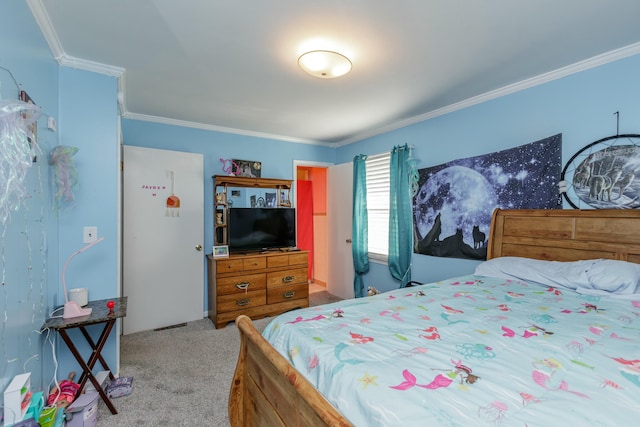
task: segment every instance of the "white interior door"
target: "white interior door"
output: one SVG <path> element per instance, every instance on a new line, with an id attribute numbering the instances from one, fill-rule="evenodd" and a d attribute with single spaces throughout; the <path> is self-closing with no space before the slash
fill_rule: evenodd
<path id="1" fill-rule="evenodd" d="M 127 334 L 170 326 L 203 318 L 204 312 L 204 253 L 202 249 L 204 234 L 204 195 L 203 156 L 198 154 L 129 146 L 124 146 L 123 193 L 123 295 L 128 297 L 127 315 L 123 320 L 123 333 Z"/>
<path id="2" fill-rule="evenodd" d="M 327 290 L 332 294 L 346 299 L 355 297 L 353 286 L 354 274 L 351 240 L 352 236 L 352 209 L 353 199 L 352 195 L 353 171 L 353 166 L 351 162 L 329 167 L 327 171 L 327 205 L 328 245 L 329 249 L 328 262 L 328 277 Z"/>

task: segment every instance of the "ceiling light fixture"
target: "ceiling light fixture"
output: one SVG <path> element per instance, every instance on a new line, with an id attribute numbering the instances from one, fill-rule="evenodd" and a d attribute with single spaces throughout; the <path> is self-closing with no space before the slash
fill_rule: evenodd
<path id="1" fill-rule="evenodd" d="M 320 50 L 316 50 L 305 53 L 298 58 L 298 64 L 303 70 L 311 75 L 319 78 L 328 79 L 336 78 L 346 74 L 352 69 L 352 64 L 350 60 L 343 55 L 333 51 Z"/>

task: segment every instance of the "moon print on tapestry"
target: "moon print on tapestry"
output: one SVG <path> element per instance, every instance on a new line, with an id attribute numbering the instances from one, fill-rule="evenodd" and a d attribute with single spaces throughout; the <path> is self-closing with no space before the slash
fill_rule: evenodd
<path id="1" fill-rule="evenodd" d="M 533 208 L 556 209 L 561 208 L 561 201 L 557 189 L 561 168 L 561 133 L 551 137 L 515 148 L 475 157 L 457 160 L 436 166 L 419 170 L 419 190 L 413 201 L 415 242 L 413 252 L 427 255 L 481 260 L 486 259 L 487 239 L 492 213 L 495 208 L 510 209 L 528 209 Z"/>

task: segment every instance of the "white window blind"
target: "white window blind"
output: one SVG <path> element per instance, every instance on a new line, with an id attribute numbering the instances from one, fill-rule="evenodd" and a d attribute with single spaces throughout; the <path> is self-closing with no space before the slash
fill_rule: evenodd
<path id="1" fill-rule="evenodd" d="M 385 260 L 385 262 L 388 255 L 388 240 L 389 206 L 390 170 L 390 158 L 391 152 L 368 156 L 366 162 L 367 209 L 368 215 L 368 250 L 370 258 Z"/>

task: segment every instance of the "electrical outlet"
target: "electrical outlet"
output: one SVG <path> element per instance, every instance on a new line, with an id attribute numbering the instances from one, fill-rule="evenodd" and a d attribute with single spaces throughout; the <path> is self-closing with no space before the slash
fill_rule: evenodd
<path id="1" fill-rule="evenodd" d="M 47 122 L 47 128 L 52 131 L 55 132 L 57 127 L 56 122 L 56 121 L 53 117 L 49 116 Z"/>
<path id="2" fill-rule="evenodd" d="M 83 243 L 91 243 L 96 241 L 98 237 L 97 236 L 98 231 L 96 226 L 85 226 L 83 232 Z"/>

